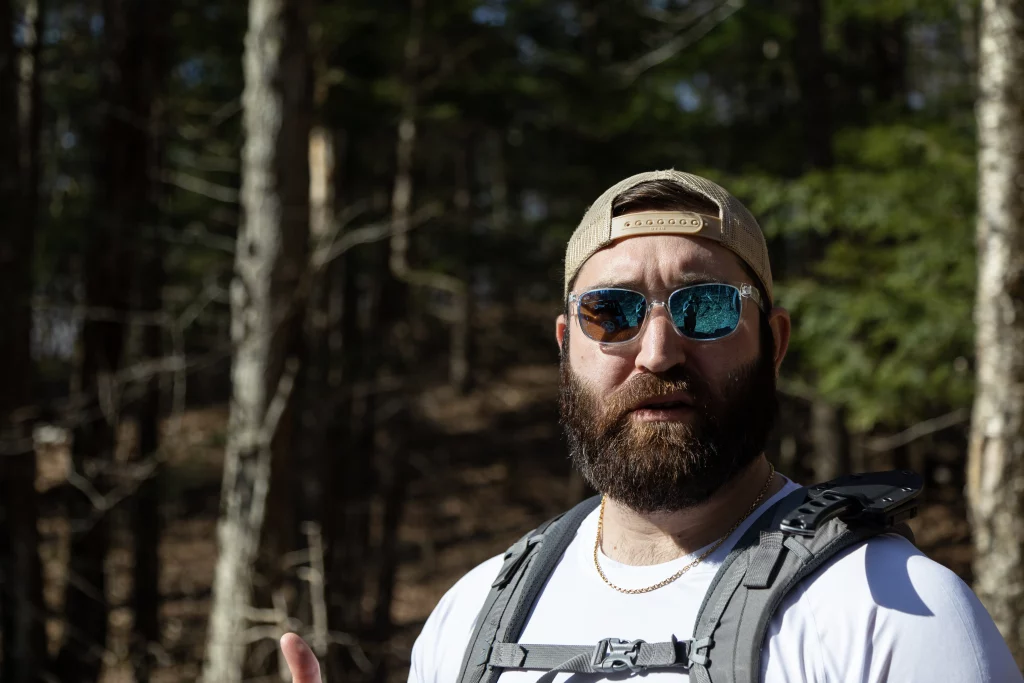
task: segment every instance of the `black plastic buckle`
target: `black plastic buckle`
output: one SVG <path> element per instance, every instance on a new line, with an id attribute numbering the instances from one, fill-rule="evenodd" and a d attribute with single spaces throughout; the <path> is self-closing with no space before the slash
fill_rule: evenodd
<path id="1" fill-rule="evenodd" d="M 806 501 L 782 520 L 779 527 L 783 532 L 811 536 L 831 518 L 840 517 L 849 522 L 887 528 L 916 516 L 917 505 L 914 501 L 923 487 L 923 478 L 910 470 L 891 471 L 849 475 L 809 488 Z"/>
<path id="2" fill-rule="evenodd" d="M 629 641 L 615 638 L 607 638 L 600 641 L 597 645 L 592 656 L 591 667 L 595 673 L 609 674 L 618 673 L 628 670 L 632 673 L 636 673 L 642 670 L 642 666 L 636 664 L 639 653 L 640 646 L 646 642 L 642 640 Z"/>

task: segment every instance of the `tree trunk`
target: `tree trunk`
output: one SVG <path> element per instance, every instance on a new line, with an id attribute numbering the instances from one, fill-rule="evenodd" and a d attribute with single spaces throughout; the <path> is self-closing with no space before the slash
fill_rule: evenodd
<path id="1" fill-rule="evenodd" d="M 977 385 L 968 462 L 967 487 L 975 545 L 975 589 L 1010 646 L 1019 666 L 1024 667 L 1024 192 L 1020 183 L 1024 173 L 1024 0 L 983 0 L 980 39 L 978 122 L 979 143 L 978 244 L 978 283 L 976 305 Z"/>
<path id="2" fill-rule="evenodd" d="M 335 432 L 338 441 L 345 444 L 345 451 L 332 459 L 330 481 L 336 494 L 332 496 L 331 512 L 325 522 L 328 535 L 328 569 L 332 600 L 329 606 L 330 630 L 361 636 L 366 630 L 362 602 L 372 565 L 370 551 L 371 507 L 376 488 L 372 464 L 376 454 L 373 441 L 376 419 L 376 395 L 371 389 L 376 386 L 376 369 L 383 352 L 378 342 L 381 282 L 386 273 L 386 262 L 384 258 L 371 259 L 370 285 L 367 291 L 361 292 L 357 285 L 358 275 L 355 261 L 346 258 L 343 277 L 343 336 L 347 343 L 343 356 L 343 376 L 348 377 L 348 398 L 344 407 L 344 428 Z M 332 676 L 345 676 L 344 680 L 356 680 L 351 649 L 336 644 L 330 651 L 328 671 Z M 360 298 L 364 299 L 365 316 L 356 316 Z"/>
<path id="3" fill-rule="evenodd" d="M 309 59 L 306 50 L 309 8 L 305 0 L 250 0 L 244 59 L 245 87 L 243 95 L 245 141 L 242 154 L 242 205 L 244 218 L 238 234 L 235 258 L 236 275 L 231 288 L 233 359 L 231 404 L 218 529 L 219 556 L 216 568 L 203 674 L 206 683 L 229 683 L 241 681 L 245 654 L 244 630 L 251 601 L 252 569 L 263 527 L 274 449 L 288 448 L 287 420 L 281 420 L 291 401 L 291 387 L 298 368 L 292 353 L 301 319 L 302 302 L 297 298 L 306 265 L 309 213 L 309 179 L 308 156 L 310 117 Z"/>
<path id="4" fill-rule="evenodd" d="M 871 67 L 873 71 L 873 81 L 879 102 L 903 110 L 907 105 L 908 84 L 907 80 L 908 64 L 907 20 L 904 14 L 892 19 L 875 23 L 870 35 L 871 53 Z"/>
<path id="5" fill-rule="evenodd" d="M 812 465 L 815 482 L 828 481 L 851 471 L 850 460 L 849 435 L 846 427 L 844 410 L 821 399 L 816 399 L 811 405 L 811 435 L 814 461 Z"/>
<path id="6" fill-rule="evenodd" d="M 392 194 L 391 209 L 393 230 L 389 263 L 391 273 L 396 279 L 413 287 L 426 287 L 445 292 L 451 298 L 446 318 L 451 327 L 449 365 L 450 383 L 459 390 L 467 385 L 468 367 L 467 363 L 469 320 L 468 292 L 465 281 L 447 274 L 413 269 L 409 262 L 409 233 L 412 227 L 411 216 L 413 184 L 413 161 L 417 137 L 418 93 L 418 74 L 420 67 L 422 35 L 425 18 L 425 0 L 411 0 L 409 32 L 405 43 L 402 105 L 397 133 L 395 181 Z"/>
<path id="7" fill-rule="evenodd" d="M 95 221 L 88 238 L 83 261 L 85 319 L 82 329 L 77 391 L 93 414 L 73 430 L 72 465 L 79 474 L 91 480 L 93 496 L 75 489 L 67 503 L 71 525 L 69 574 L 79 580 L 68 582 L 65 592 L 66 629 L 56 663 L 57 675 L 61 681 L 96 681 L 99 675 L 107 639 L 108 613 L 105 564 L 110 541 L 110 515 L 103 502 L 95 500 L 109 492 L 111 486 L 123 388 L 116 377 L 123 361 L 133 276 L 133 246 L 145 220 L 148 189 L 150 76 L 145 67 L 148 47 L 144 28 L 148 3 L 143 0 L 108 0 L 104 5 L 104 43 L 107 49 L 101 71 L 101 97 L 108 104 L 102 132 L 97 179 Z"/>
<path id="8" fill-rule="evenodd" d="M 423 28 L 425 21 L 425 0 L 411 0 L 409 28 L 404 47 L 403 98 L 397 133 L 395 178 L 391 200 L 391 218 L 393 229 L 388 263 L 391 275 L 398 281 L 410 286 L 432 286 L 457 296 L 465 289 L 460 281 L 443 274 L 411 269 L 408 258 L 413 186 L 413 161 L 417 137 L 418 79 Z M 378 423 L 372 446 L 377 454 L 377 476 L 382 485 L 380 491 L 381 529 L 375 571 L 376 598 L 372 626 L 372 638 L 381 645 L 390 637 L 392 628 L 391 611 L 397 565 L 397 529 L 404 511 L 406 470 L 408 454 L 407 441 L 410 422 L 410 401 L 408 396 L 394 396 L 390 399 L 399 403 L 385 426 Z M 383 313 L 388 325 L 393 325 L 399 305 L 395 297 L 386 297 Z M 388 674 L 388 660 L 383 656 L 377 663 L 374 681 L 384 681 Z M 400 360 L 409 361 L 413 353 L 408 344 L 400 344 L 397 350 Z M 452 382 L 458 386 L 463 379 L 452 373 Z M 457 343 L 454 328 L 452 343 Z M 450 368 L 450 373 L 459 371 L 455 368 Z M 409 296 L 405 289 L 401 296 Z"/>
<path id="9" fill-rule="evenodd" d="M 822 0 L 797 0 L 796 17 L 796 38 L 794 42 L 796 76 L 801 95 L 801 109 L 805 149 L 805 159 L 810 168 L 827 168 L 833 164 L 832 138 L 834 133 L 827 79 L 827 64 L 824 46 L 824 30 Z"/>
<path id="10" fill-rule="evenodd" d="M 392 624 L 391 613 L 398 563 L 398 531 L 405 505 L 408 477 L 407 439 L 397 435 L 407 431 L 411 425 L 407 424 L 390 425 L 397 428 L 388 433 L 383 430 L 379 436 L 379 447 L 382 452 L 381 482 L 382 510 L 378 585 L 373 629 L 376 639 L 383 643 L 391 634 Z M 398 418 L 408 420 L 408 412 L 404 411 Z"/>
<path id="11" fill-rule="evenodd" d="M 305 324 L 305 358 L 299 420 L 301 427 L 296 435 L 295 451 L 298 461 L 293 479 L 299 519 L 304 523 L 314 522 L 320 530 L 327 526 L 327 504 L 332 461 L 339 456 L 339 441 L 331 439 L 342 416 L 340 412 L 344 402 L 343 381 L 350 380 L 341 373 L 343 297 L 343 260 L 335 259 L 326 265 L 312 289 Z M 335 232 L 335 142 L 333 132 L 323 126 L 316 126 L 310 134 L 310 229 L 311 247 L 327 243 Z M 317 614 L 328 606 L 315 604 L 320 597 L 312 583 L 300 584 L 303 610 L 297 617 L 305 623 L 318 624 Z M 310 643 L 319 659 L 328 656 L 328 643 L 323 632 L 315 629 Z M 321 542 L 317 547 L 323 554 L 324 548 Z M 320 557 L 318 561 L 326 563 L 326 557 Z M 317 559 L 311 554 L 311 563 Z"/>
<path id="12" fill-rule="evenodd" d="M 473 215 L 471 162 L 472 138 L 467 136 L 460 151 L 455 154 L 455 173 L 452 222 L 454 230 L 453 235 L 463 243 L 464 257 L 456 275 L 463 284 L 463 294 L 453 302 L 453 326 L 449 351 L 449 380 L 456 392 L 465 395 L 472 386 L 472 361 L 474 352 L 471 333 L 474 311 L 471 285 L 474 281 L 474 255 L 477 246 L 473 228 Z"/>
<path id="13" fill-rule="evenodd" d="M 132 574 L 132 593 L 133 631 L 131 641 L 131 658 L 137 683 L 148 683 L 155 666 L 152 647 L 160 642 L 159 546 L 162 535 L 162 527 L 160 515 L 161 469 L 158 464 L 153 473 L 142 482 L 134 495 L 131 518 L 134 559 Z M 137 412 L 138 446 L 137 455 L 140 462 L 154 461 L 158 456 L 161 409 L 159 376 L 149 378 Z M 140 311 L 159 311 L 161 306 L 161 292 L 164 276 L 162 259 L 158 255 L 150 254 L 139 261 L 146 266 L 146 273 L 142 275 Z M 150 324 L 143 332 L 142 350 L 147 359 L 158 359 L 162 354 L 161 329 Z"/>
<path id="14" fill-rule="evenodd" d="M 504 140 L 501 130 L 490 130 L 487 137 L 487 144 L 490 160 L 488 167 L 489 173 L 491 204 L 491 217 L 492 229 L 499 234 L 505 232 L 510 222 L 509 195 L 504 148 Z"/>
<path id="15" fill-rule="evenodd" d="M 153 471 L 140 485 L 133 499 L 131 520 L 134 551 L 132 594 L 133 629 L 130 650 L 137 683 L 148 683 L 155 665 L 152 646 L 160 642 L 159 548 L 162 534 L 160 514 L 161 468 L 157 462 L 159 445 L 159 426 L 162 413 L 159 375 L 153 375 L 146 380 L 145 390 L 137 409 L 137 458 L 144 470 L 151 466 Z M 171 14 L 171 4 L 169 0 L 159 3 L 144 3 L 137 33 L 143 42 L 141 98 L 138 103 L 137 120 L 147 122 L 146 154 L 136 159 L 143 164 L 136 171 L 140 178 L 153 177 L 149 169 L 162 167 L 164 138 L 164 94 L 168 65 L 168 30 Z M 160 218 L 159 186 L 148 181 L 143 197 L 143 229 L 139 231 L 136 283 L 139 311 L 155 316 L 163 308 L 162 293 L 165 277 L 162 247 L 153 230 Z M 146 361 L 156 362 L 163 356 L 162 329 L 152 323 L 142 327 L 141 354 Z"/>
<path id="16" fill-rule="evenodd" d="M 4 380 L 0 392 L 0 629 L 2 633 L 2 659 L 0 680 L 21 683 L 36 679 L 47 666 L 37 528 L 36 461 L 32 438 L 32 415 L 31 300 L 32 286 L 31 267 L 37 218 L 38 190 L 38 153 L 40 110 L 38 63 L 43 12 L 38 2 L 29 2 L 26 7 L 24 48 L 20 59 L 11 40 L 13 11 L 10 0 L 0 0 L 0 206 L 8 207 L 5 219 L 0 222 L 0 312 L 5 328 L 0 334 L 0 361 Z"/>
<path id="17" fill-rule="evenodd" d="M 343 401 L 340 355 L 342 307 L 339 302 L 343 293 L 338 285 L 342 260 L 338 258 L 324 264 L 311 285 L 303 323 L 302 364 L 296 386 L 295 418 L 299 427 L 294 433 L 293 460 L 287 481 L 279 482 L 289 486 L 292 505 L 289 517 L 298 521 L 298 527 L 306 530 L 317 529 L 315 534 L 305 534 L 310 567 L 326 561 L 320 529 L 330 528 L 327 510 L 328 492 L 335 497 L 340 493 L 332 487 L 329 479 L 333 460 L 344 456 L 338 441 L 332 439 Z M 326 249 L 334 237 L 334 141 L 332 132 L 320 125 L 311 130 L 309 142 L 310 249 Z M 304 581 L 290 574 L 282 579 L 290 584 L 294 598 L 292 617 L 313 630 L 307 631 L 308 641 L 318 658 L 322 660 L 328 655 L 325 595 L 321 589 L 326 576 L 307 574 Z"/>
<path id="18" fill-rule="evenodd" d="M 297 388 L 297 418 L 301 427 L 297 432 L 294 447 L 296 458 L 295 469 L 291 479 L 297 489 L 294 493 L 298 517 L 304 521 L 321 521 L 324 517 L 324 505 L 330 430 L 336 419 L 341 396 L 340 358 L 335 355 L 340 343 L 342 305 L 338 304 L 342 293 L 338 283 L 342 260 L 336 259 L 326 264 L 311 289 L 304 324 L 304 360 L 300 383 Z M 311 131 L 309 143 L 310 179 L 310 246 L 314 248 L 331 241 L 334 216 L 334 142 L 332 133 L 321 125 Z"/>

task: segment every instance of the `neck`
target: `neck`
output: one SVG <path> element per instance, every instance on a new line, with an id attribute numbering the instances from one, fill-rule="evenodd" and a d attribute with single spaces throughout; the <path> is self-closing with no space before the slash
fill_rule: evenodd
<path id="1" fill-rule="evenodd" d="M 601 549 L 611 559 L 630 565 L 649 565 L 663 563 L 691 553 L 721 538 L 746 514 L 764 487 L 770 473 L 770 465 L 762 454 L 741 473 L 721 488 L 706 502 L 694 507 L 672 512 L 639 513 L 609 498 L 606 503 Z M 784 479 L 777 475 L 760 500 L 765 501 L 784 487 Z"/>

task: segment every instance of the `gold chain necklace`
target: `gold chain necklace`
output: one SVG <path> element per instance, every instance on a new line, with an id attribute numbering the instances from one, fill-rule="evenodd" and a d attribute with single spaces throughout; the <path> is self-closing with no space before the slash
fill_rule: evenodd
<path id="1" fill-rule="evenodd" d="M 705 559 L 722 545 L 725 541 L 759 505 L 774 480 L 775 470 L 774 466 L 770 464 L 770 474 L 756 499 L 742 517 L 734 523 L 732 527 L 709 548 L 694 560 L 666 579 L 649 587 L 636 589 L 629 589 L 620 587 L 612 583 L 604 573 L 599 564 L 598 556 L 603 534 L 603 521 L 607 497 L 602 497 L 598 525 L 593 554 L 594 564 L 600 576 L 608 586 L 619 592 L 626 594 L 643 594 L 659 589 L 673 582 Z"/>

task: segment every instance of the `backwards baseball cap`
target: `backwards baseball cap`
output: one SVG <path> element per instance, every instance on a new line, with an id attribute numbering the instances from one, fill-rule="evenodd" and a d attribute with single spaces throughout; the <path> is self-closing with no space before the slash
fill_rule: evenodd
<path id="1" fill-rule="evenodd" d="M 772 280 L 766 241 L 757 221 L 741 202 L 718 185 L 702 177 L 674 170 L 663 170 L 638 174 L 621 181 L 604 192 L 589 208 L 568 243 L 565 262 L 564 294 L 568 296 L 569 286 L 585 262 L 597 251 L 618 240 L 640 235 L 673 234 L 693 236 L 715 240 L 733 252 L 753 270 L 768 296 L 768 306 L 773 301 Z M 689 211 L 662 211 L 640 212 L 613 217 L 611 207 L 618 196 L 642 183 L 661 180 L 675 182 L 690 194 L 706 199 L 718 207 L 718 217 L 712 217 Z"/>

